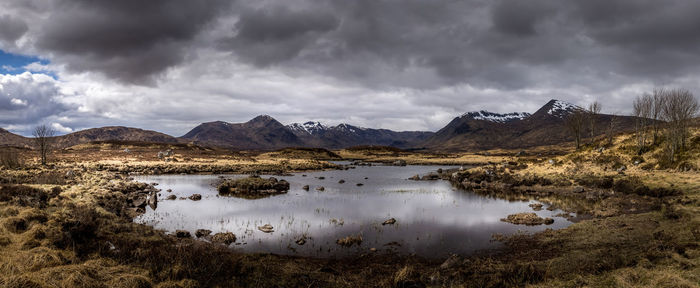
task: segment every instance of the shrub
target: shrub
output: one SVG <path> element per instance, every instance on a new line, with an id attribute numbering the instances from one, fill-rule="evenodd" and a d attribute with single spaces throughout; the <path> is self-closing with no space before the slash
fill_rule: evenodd
<path id="1" fill-rule="evenodd" d="M 0 165 L 8 169 L 18 169 L 23 167 L 24 163 L 20 157 L 16 149 L 8 148 L 0 151 Z"/>

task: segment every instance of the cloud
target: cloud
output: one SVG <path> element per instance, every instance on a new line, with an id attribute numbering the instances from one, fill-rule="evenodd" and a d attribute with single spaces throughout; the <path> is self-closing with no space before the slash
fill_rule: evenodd
<path id="1" fill-rule="evenodd" d="M 52 60 L 66 65 L 69 70 L 77 72 L 93 71 L 103 73 L 109 77 L 125 83 L 152 84 L 156 77 L 167 69 L 183 62 L 194 39 L 201 30 L 220 13 L 227 11 L 229 1 L 209 1 L 205 4 L 194 1 L 180 0 L 175 1 L 163 0 L 141 1 L 136 0 L 114 1 L 107 0 L 93 1 L 75 1 L 61 0 L 54 1 L 45 19 L 36 19 L 38 22 L 34 28 L 34 48 L 40 53 L 46 53 Z"/>
<path id="2" fill-rule="evenodd" d="M 270 114 L 285 123 L 310 120 L 405 130 L 439 129 L 453 117 L 471 110 L 489 109 L 498 112 L 532 112 L 553 97 L 582 105 L 597 99 L 604 103 L 605 111 L 627 113 L 633 97 L 656 86 L 682 86 L 700 95 L 700 53 L 700 20 L 694 14 L 700 5 L 692 1 L 672 0 L 507 1 L 389 0 L 323 1 L 315 0 L 211 1 L 204 4 L 191 1 L 111 1 L 53 1 L 13 1 L 0 3 L 0 24 L 0 47 L 5 51 L 38 57 L 42 62 L 25 66 L 27 78 L 5 85 L 14 95 L 0 95 L 0 125 L 18 127 L 40 122 L 55 123 L 76 129 L 105 125 L 123 125 L 140 127 L 181 135 L 200 122 L 217 120 L 244 121 L 258 114 Z M 12 99 L 26 100 L 26 106 L 16 104 Z"/>
<path id="3" fill-rule="evenodd" d="M 61 102 L 62 93 L 58 82 L 50 76 L 43 74 L 36 74 L 29 72 L 25 72 L 21 74 L 13 75 L 0 74 L 0 125 L 6 126 L 11 125 L 22 125 L 27 126 L 39 123 L 70 111 L 75 108 Z M 18 131 L 26 134 L 27 131 Z"/>
<path id="4" fill-rule="evenodd" d="M 13 43 L 27 32 L 28 28 L 28 25 L 20 19 L 14 17 L 10 15 L 0 15 L 0 41 L 7 43 Z"/>

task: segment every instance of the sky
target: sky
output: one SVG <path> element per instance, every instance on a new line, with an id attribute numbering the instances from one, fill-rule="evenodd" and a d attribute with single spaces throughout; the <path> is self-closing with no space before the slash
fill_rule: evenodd
<path id="1" fill-rule="evenodd" d="M 499 113 L 532 112 L 553 98 L 583 106 L 598 99 L 606 113 L 630 114 L 632 98 L 656 87 L 685 88 L 700 94 L 700 16 L 700 2 L 680 0 L 588 0 L 584 1 L 514 0 L 360 0 L 350 1 L 294 0 L 225 1 L 155 0 L 0 0 L 0 127 L 27 136 L 35 125 L 49 124 L 61 134 L 93 127 L 120 125 L 148 129 L 181 136 L 200 123 L 213 121 L 242 122 L 265 113 L 284 123 L 319 121 L 328 125 L 343 123 L 367 127 L 400 130 L 438 130 L 460 114 L 481 109 Z"/>

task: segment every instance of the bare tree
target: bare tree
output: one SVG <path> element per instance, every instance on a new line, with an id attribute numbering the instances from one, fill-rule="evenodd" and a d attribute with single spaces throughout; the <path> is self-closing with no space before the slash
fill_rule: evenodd
<path id="1" fill-rule="evenodd" d="M 653 133 L 652 144 L 657 144 L 659 132 L 661 127 L 662 113 L 663 108 L 666 97 L 665 96 L 666 90 L 663 88 L 655 88 L 653 91 L 651 110 L 650 112 L 651 124 Z"/>
<path id="2" fill-rule="evenodd" d="M 662 117 L 667 123 L 666 136 L 667 134 L 667 144 L 666 148 L 668 159 L 672 164 L 675 160 L 675 156 L 680 150 L 685 149 L 687 140 L 689 134 L 688 130 L 691 119 L 697 114 L 700 109 L 698 101 L 691 92 L 685 89 L 673 89 L 667 90 L 663 93 L 664 100 L 661 113 Z"/>
<path id="3" fill-rule="evenodd" d="M 51 150 L 52 142 L 55 131 L 50 126 L 46 125 L 41 125 L 34 128 L 33 134 L 36 146 L 40 155 L 41 163 L 42 165 L 46 165 L 47 157 Z"/>
<path id="4" fill-rule="evenodd" d="M 633 113 L 636 118 L 636 126 L 635 124 L 636 131 L 638 152 L 639 154 L 643 153 L 646 147 L 647 135 L 647 128 L 651 114 L 651 110 L 653 105 L 653 99 L 651 95 L 645 92 L 643 95 L 637 97 L 633 102 Z"/>
<path id="5" fill-rule="evenodd" d="M 581 138 L 586 120 L 586 113 L 582 109 L 578 109 L 567 116 L 566 120 L 566 125 L 569 130 L 574 136 L 577 150 L 580 148 Z"/>
<path id="6" fill-rule="evenodd" d="M 618 119 L 617 118 L 617 113 L 613 113 L 612 115 L 611 113 L 610 121 L 607 128 L 606 133 L 607 141 L 608 145 L 613 145 L 614 135 L 616 128 Z"/>
<path id="7" fill-rule="evenodd" d="M 591 139 L 594 139 L 596 134 L 595 133 L 596 124 L 598 119 L 598 115 L 599 115 L 602 109 L 602 104 L 597 101 L 595 101 L 590 104 L 589 104 L 587 112 L 589 120 L 590 130 L 590 135 Z"/>

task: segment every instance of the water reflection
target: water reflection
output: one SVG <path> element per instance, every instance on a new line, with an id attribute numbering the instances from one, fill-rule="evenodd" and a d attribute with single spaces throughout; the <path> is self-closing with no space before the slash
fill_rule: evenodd
<path id="1" fill-rule="evenodd" d="M 323 257 L 329 257 L 368 252 L 370 248 L 407 254 L 412 253 L 429 257 L 443 257 L 453 253 L 464 254 L 497 245 L 490 241 L 493 233 L 511 234 L 520 230 L 530 232 L 551 228 L 556 229 L 572 224 L 564 218 L 553 216 L 561 212 L 544 210 L 536 212 L 539 216 L 555 218 L 553 225 L 528 227 L 501 222 L 508 214 L 534 211 L 527 205 L 534 202 L 509 202 L 505 200 L 489 198 L 453 188 L 448 181 L 417 181 L 405 180 L 411 176 L 435 171 L 446 166 L 408 166 L 404 167 L 384 166 L 361 166 L 357 169 L 300 173 L 279 178 L 289 181 L 291 186 L 289 193 L 255 200 L 218 196 L 213 183 L 218 179 L 217 175 L 173 175 L 136 177 L 138 181 L 159 183 L 162 199 L 169 194 L 166 190 L 171 189 L 178 198 L 198 193 L 203 196 L 201 201 L 182 200 L 160 201 L 157 210 L 150 210 L 134 220 L 169 231 L 180 229 L 192 231 L 203 228 L 218 232 L 230 231 L 238 235 L 238 241 L 231 246 L 249 252 L 264 252 Z M 336 238 L 362 234 L 362 245 L 347 248 L 336 245 Z M 270 223 L 276 232 L 264 234 L 255 227 Z M 393 225 L 380 225 L 391 216 L 398 221 Z M 305 246 L 294 243 L 303 236 L 307 236 Z M 310 185 L 310 191 L 302 190 L 303 185 Z M 322 192 L 315 189 L 322 186 L 326 189 Z"/>

